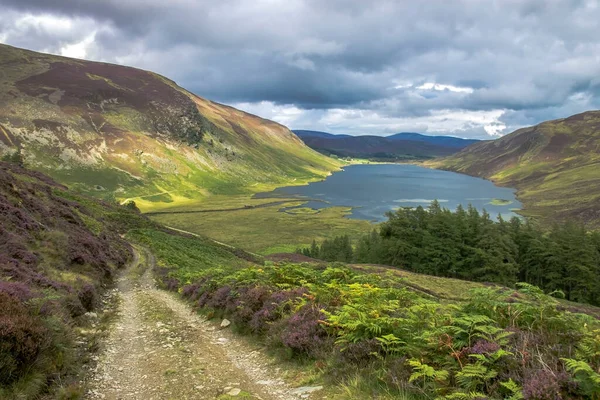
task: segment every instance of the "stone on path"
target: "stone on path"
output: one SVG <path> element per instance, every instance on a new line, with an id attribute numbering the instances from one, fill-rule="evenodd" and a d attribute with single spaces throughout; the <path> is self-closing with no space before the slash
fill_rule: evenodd
<path id="1" fill-rule="evenodd" d="M 231 322 L 227 319 L 223 319 L 220 325 L 221 328 L 226 328 L 231 325 Z"/>
<path id="2" fill-rule="evenodd" d="M 304 386 L 295 389 L 291 391 L 291 394 L 303 397 L 304 399 L 304 395 L 306 395 L 323 389 L 323 386 Z"/>
<path id="3" fill-rule="evenodd" d="M 230 396 L 236 396 L 240 394 L 241 392 L 242 391 L 238 388 L 234 388 L 230 390 L 226 393 L 226 394 Z"/>

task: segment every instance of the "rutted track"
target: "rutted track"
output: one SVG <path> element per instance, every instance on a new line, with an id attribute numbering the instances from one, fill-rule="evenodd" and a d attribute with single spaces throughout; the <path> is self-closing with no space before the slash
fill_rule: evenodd
<path id="1" fill-rule="evenodd" d="M 299 399 L 291 388 L 287 386 L 260 351 L 239 340 L 228 331 L 215 329 L 214 325 L 201 318 L 187 305 L 170 293 L 157 289 L 151 276 L 151 267 L 154 263 L 154 258 L 147 250 L 137 247 L 134 261 L 117 282 L 121 298 L 120 315 L 107 341 L 105 350 L 91 378 L 88 399 L 206 399 L 242 397 L 248 399 L 278 400 L 283 399 Z"/>

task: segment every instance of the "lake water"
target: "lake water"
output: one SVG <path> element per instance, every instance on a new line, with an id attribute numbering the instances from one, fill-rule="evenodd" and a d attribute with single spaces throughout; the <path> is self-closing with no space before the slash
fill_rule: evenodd
<path id="1" fill-rule="evenodd" d="M 442 206 L 453 210 L 461 203 L 465 208 L 469 203 L 481 210 L 485 209 L 494 217 L 500 214 L 507 219 L 516 215 L 510 210 L 519 209 L 522 205 L 515 199 L 515 189 L 497 187 L 490 181 L 461 174 L 404 164 L 379 164 L 375 165 L 354 165 L 345 167 L 344 171 L 335 173 L 322 181 L 303 186 L 280 187 L 271 192 L 256 194 L 258 198 L 279 197 L 293 197 L 310 200 L 302 206 L 317 209 L 335 206 L 353 206 L 352 214 L 348 217 L 376 221 L 385 221 L 385 212 L 401 207 L 426 207 L 436 198 Z M 510 204 L 491 204 L 495 200 L 505 200 Z"/>

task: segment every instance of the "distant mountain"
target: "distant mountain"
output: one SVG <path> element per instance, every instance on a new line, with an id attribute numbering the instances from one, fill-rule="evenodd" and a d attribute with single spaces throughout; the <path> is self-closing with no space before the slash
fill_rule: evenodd
<path id="1" fill-rule="evenodd" d="M 312 150 L 287 128 L 279 124 L 194 95 L 167 78 L 148 71 L 117 65 L 79 60 L 39 53 L 0 44 L 0 158 L 20 156 L 27 167 L 47 173 L 58 181 L 97 197 L 122 199 L 136 198 L 154 208 L 160 204 L 221 193 L 251 191 L 260 184 L 274 185 L 323 177 L 339 167 L 338 163 Z"/>
<path id="2" fill-rule="evenodd" d="M 434 157 L 450 155 L 477 141 L 451 137 L 435 136 L 428 136 L 415 133 L 400 133 L 386 137 L 366 135 L 361 136 L 339 135 L 316 131 L 294 130 L 297 135 L 310 147 L 324 154 L 331 154 L 341 157 L 353 157 L 386 160 L 426 159 Z"/>
<path id="3" fill-rule="evenodd" d="M 409 132 L 403 132 L 387 136 L 388 139 L 401 140 L 406 140 L 419 141 L 460 149 L 464 148 L 469 145 L 480 142 L 480 140 L 474 139 L 465 139 L 456 137 L 446 136 L 432 136 Z"/>
<path id="4" fill-rule="evenodd" d="M 590 111 L 566 118 L 544 122 L 535 126 L 521 129 L 496 140 L 472 145 L 446 159 L 433 162 L 432 166 L 490 179 L 501 185 L 518 188 L 518 198 L 525 204 L 524 214 L 530 216 L 553 221 L 565 221 L 575 218 L 600 227 L 600 111 Z"/>
<path id="5" fill-rule="evenodd" d="M 293 130 L 294 133 L 301 138 L 311 137 L 328 138 L 351 137 L 351 135 L 341 134 L 333 134 L 325 132 L 318 131 L 304 130 Z"/>

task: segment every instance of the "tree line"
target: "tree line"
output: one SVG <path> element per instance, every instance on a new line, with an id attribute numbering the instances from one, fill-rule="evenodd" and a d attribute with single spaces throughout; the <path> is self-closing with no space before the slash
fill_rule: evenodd
<path id="1" fill-rule="evenodd" d="M 537 286 L 547 292 L 560 292 L 569 300 L 600 305 L 600 233 L 587 231 L 583 225 L 573 222 L 555 225 L 546 230 L 531 222 L 515 217 L 506 222 L 500 215 L 496 222 L 485 210 L 480 212 L 471 205 L 465 210 L 461 205 L 453 213 L 435 201 L 427 208 L 401 208 L 385 215 L 389 218 L 380 227 L 352 244 L 348 236 L 341 236 L 318 244 L 314 240 L 311 247 L 296 250 L 307 256 L 327 261 L 386 264 L 418 273 L 512 286 L 517 282 L 526 282 Z"/>

